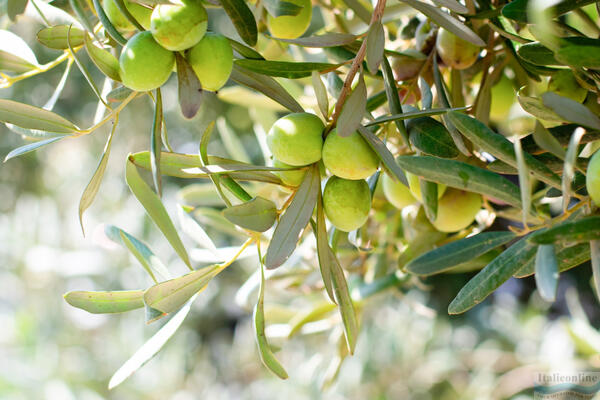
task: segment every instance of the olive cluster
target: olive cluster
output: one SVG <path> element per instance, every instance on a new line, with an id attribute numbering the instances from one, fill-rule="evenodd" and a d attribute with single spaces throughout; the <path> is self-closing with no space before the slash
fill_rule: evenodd
<path id="1" fill-rule="evenodd" d="M 322 161 L 323 165 L 333 176 L 328 179 L 323 192 L 323 205 L 326 216 L 335 227 L 345 232 L 357 229 L 366 222 L 371 205 L 371 193 L 365 179 L 377 171 L 380 159 L 357 131 L 346 137 L 341 137 L 335 129 L 328 133 L 324 140 L 323 137 L 325 126 L 317 116 L 307 113 L 294 113 L 281 118 L 274 123 L 267 136 L 267 143 L 274 157 L 274 166 L 279 167 L 299 167 Z M 277 172 L 284 183 L 290 186 L 299 186 L 307 170 L 294 170 Z"/>
<path id="2" fill-rule="evenodd" d="M 125 86 L 138 91 L 148 91 L 159 87 L 167 81 L 175 66 L 176 58 L 175 52 L 180 52 L 185 57 L 197 76 L 203 88 L 210 91 L 217 91 L 227 82 L 233 66 L 233 50 L 228 39 L 217 33 L 207 32 L 208 15 L 199 0 L 179 0 L 166 4 L 158 4 L 152 9 L 125 0 L 126 7 L 129 12 L 145 30 L 133 35 L 122 50 L 119 61 L 122 81 Z M 117 7 L 114 0 L 104 0 L 104 7 L 108 18 L 115 27 L 124 30 L 134 30 L 133 26 Z"/>

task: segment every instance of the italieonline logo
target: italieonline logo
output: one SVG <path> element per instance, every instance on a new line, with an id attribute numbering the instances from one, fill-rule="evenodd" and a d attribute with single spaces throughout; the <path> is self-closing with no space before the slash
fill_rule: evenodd
<path id="1" fill-rule="evenodd" d="M 592 399 L 596 394 L 600 392 L 600 372 L 552 372 L 544 373 L 540 372 L 535 374 L 534 383 L 534 399 L 545 399 L 561 400 L 582 399 Z"/>

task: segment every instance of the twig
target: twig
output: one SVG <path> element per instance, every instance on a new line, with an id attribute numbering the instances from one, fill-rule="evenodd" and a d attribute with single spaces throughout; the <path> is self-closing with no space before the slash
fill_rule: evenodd
<path id="1" fill-rule="evenodd" d="M 333 113 L 327 131 L 329 131 L 335 127 L 345 101 L 350 91 L 352 82 L 356 74 L 366 55 L 366 40 L 363 41 L 352 63 L 343 85 Z M 371 18 L 370 27 L 375 21 L 380 21 L 383 15 L 386 2 L 386 0 L 378 0 Z"/>

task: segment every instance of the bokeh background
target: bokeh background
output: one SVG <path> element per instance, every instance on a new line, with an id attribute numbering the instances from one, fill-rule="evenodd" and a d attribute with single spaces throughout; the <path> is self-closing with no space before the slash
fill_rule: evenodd
<path id="1" fill-rule="evenodd" d="M 176 275 L 186 271 L 129 191 L 123 178 L 126 154 L 148 149 L 153 107 L 146 97 L 134 101 L 121 115 L 104 180 L 94 204 L 84 215 L 85 237 L 78 221 L 78 201 L 100 158 L 110 128 L 106 126 L 91 135 L 74 140 L 68 139 L 0 165 L 0 399 L 96 400 L 101 399 L 156 399 L 187 400 L 203 398 L 226 399 L 523 399 L 531 397 L 535 371 L 587 371 L 600 369 L 599 307 L 589 285 L 589 264 L 562 275 L 556 304 L 545 304 L 537 295 L 533 278 L 509 281 L 481 305 L 461 316 L 447 316 L 446 306 L 471 274 L 444 275 L 386 291 L 361 304 L 361 331 L 355 356 L 347 357 L 334 377 L 339 365 L 340 322 L 336 314 L 310 325 L 291 339 L 285 339 L 288 316 L 325 301 L 322 293 L 311 292 L 318 276 L 316 259 L 310 250 L 301 250 L 296 267 L 306 279 L 280 277 L 267 283 L 267 317 L 272 344 L 281 350 L 276 354 L 291 374 L 287 381 L 278 380 L 262 366 L 255 346 L 250 311 L 257 293 L 237 291 L 258 268 L 255 255 L 242 258 L 212 282 L 193 305 L 191 314 L 161 352 L 130 378 L 110 392 L 107 387 L 111 376 L 165 321 L 146 326 L 142 309 L 122 315 L 95 315 L 70 307 L 61 296 L 68 291 L 148 288 L 151 282 L 135 259 L 103 234 L 103 224 L 114 224 L 145 241 Z M 259 139 L 280 111 L 271 102 L 253 101 L 249 109 L 234 103 L 251 102 L 234 89 L 206 97 L 204 110 L 192 121 L 183 120 L 178 109 L 174 77 L 163 90 L 169 136 L 175 151 L 195 153 L 204 128 L 210 120 L 220 117 L 210 152 L 264 164 Z M 82 126 L 91 126 L 99 104 L 79 71 L 74 67 L 54 110 Z M 43 107 L 64 72 L 65 64 L 49 72 L 0 91 L 0 96 Z M 165 179 L 164 201 L 175 220 L 179 202 L 197 202 L 208 208 L 219 204 L 214 194 L 207 192 L 205 182 Z M 34 20 L 25 19 L 8 28 L 25 38 L 43 64 L 59 55 L 35 43 L 35 32 L 42 26 Z M 204 226 L 219 247 L 240 245 L 244 239 L 227 234 L 228 226 Z M 25 142 L 18 134 L 0 126 L 0 159 Z M 206 263 L 206 251 L 191 250 L 197 266 Z M 210 22 L 232 35 L 231 28 L 216 16 Z M 311 97 L 299 87 L 289 86 L 294 95 Z M 188 250 L 200 245 L 183 234 Z M 375 218 L 381 221 L 394 210 L 387 209 Z M 8 26 L 7 17 L 1 16 L 2 30 Z M 100 84 L 101 75 L 93 73 Z"/>

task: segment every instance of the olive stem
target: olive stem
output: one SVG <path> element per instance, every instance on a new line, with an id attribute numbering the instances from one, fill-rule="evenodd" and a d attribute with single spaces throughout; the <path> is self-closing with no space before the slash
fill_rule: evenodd
<path id="1" fill-rule="evenodd" d="M 366 40 L 363 40 L 361 45 L 353 61 L 344 83 L 331 118 L 331 121 L 326 131 L 329 131 L 334 128 L 340 115 L 346 99 L 351 89 L 351 85 L 358 70 L 366 55 Z M 381 20 L 384 10 L 386 4 L 386 0 L 378 0 L 372 15 L 370 25 Z"/>

